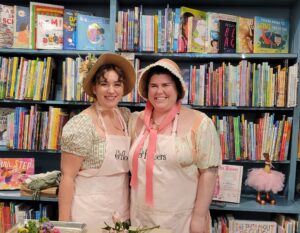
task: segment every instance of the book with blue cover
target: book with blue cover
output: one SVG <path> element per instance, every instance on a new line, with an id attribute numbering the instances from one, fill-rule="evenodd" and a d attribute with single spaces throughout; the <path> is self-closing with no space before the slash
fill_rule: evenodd
<path id="1" fill-rule="evenodd" d="M 109 50 L 110 46 L 110 35 L 109 18 L 100 17 L 96 16 L 93 16 L 78 14 L 77 19 L 77 34 L 76 49 L 79 50 Z"/>
<path id="2" fill-rule="evenodd" d="M 289 23 L 288 19 L 271 18 L 265 17 L 255 16 L 254 21 L 254 53 L 289 53 Z"/>
<path id="3" fill-rule="evenodd" d="M 14 38 L 13 47 L 16 48 L 28 48 L 29 46 L 29 41 L 30 27 L 29 29 L 30 21 L 30 17 L 29 19 L 30 14 L 29 7 L 17 6 L 15 4 L 14 9 L 15 12 L 14 17 Z"/>
<path id="4" fill-rule="evenodd" d="M 75 50 L 76 48 L 76 27 L 77 15 L 79 14 L 86 15 L 90 15 L 90 13 L 76 10 L 70 9 L 65 9 L 64 12 L 63 34 L 63 49 L 68 50 Z"/>

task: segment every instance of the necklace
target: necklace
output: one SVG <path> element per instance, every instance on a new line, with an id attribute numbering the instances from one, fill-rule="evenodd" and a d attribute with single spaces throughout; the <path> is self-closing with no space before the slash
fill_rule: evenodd
<path id="1" fill-rule="evenodd" d="M 152 127 L 157 130 L 160 126 L 160 123 L 157 123 L 152 117 Z"/>

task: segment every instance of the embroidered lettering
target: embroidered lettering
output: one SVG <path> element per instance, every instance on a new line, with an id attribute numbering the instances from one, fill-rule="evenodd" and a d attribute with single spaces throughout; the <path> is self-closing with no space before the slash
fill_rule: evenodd
<path id="1" fill-rule="evenodd" d="M 117 160 L 128 160 L 128 155 L 126 155 L 126 151 L 124 150 L 121 152 L 120 150 L 116 150 L 115 157 Z"/>

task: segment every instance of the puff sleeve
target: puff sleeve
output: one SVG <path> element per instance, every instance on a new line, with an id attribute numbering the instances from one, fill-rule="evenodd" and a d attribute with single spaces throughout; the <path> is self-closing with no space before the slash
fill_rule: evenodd
<path id="1" fill-rule="evenodd" d="M 61 150 L 65 152 L 71 153 L 76 155 L 84 157 L 91 156 L 92 140 L 92 131 L 93 133 L 92 125 L 92 121 L 88 115 L 82 114 L 80 114 L 73 117 L 68 121 L 64 127 L 62 132 L 61 143 Z"/>
<path id="2" fill-rule="evenodd" d="M 140 112 L 135 112 L 131 113 L 128 124 L 128 130 L 129 134 L 133 140 L 134 138 L 135 140 L 136 136 L 137 136 L 135 130 L 136 132 L 136 126 L 137 120 L 140 114 Z"/>
<path id="3" fill-rule="evenodd" d="M 216 130 L 215 126 L 212 121 L 209 117 L 205 115 L 205 116 L 199 125 L 199 126 L 196 133 L 197 151 L 197 165 L 199 169 L 206 169 L 206 168 L 218 166 L 222 164 L 221 149 L 219 137 Z"/>

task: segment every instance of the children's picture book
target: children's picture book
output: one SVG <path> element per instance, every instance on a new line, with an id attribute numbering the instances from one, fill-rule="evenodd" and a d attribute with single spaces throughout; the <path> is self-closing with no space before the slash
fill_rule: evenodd
<path id="1" fill-rule="evenodd" d="M 224 20 L 234 22 L 236 22 L 237 18 L 237 16 L 233 15 L 210 12 L 207 12 L 207 52 L 210 53 L 218 53 L 219 51 L 219 38 L 220 26 L 219 22 L 220 20 Z"/>
<path id="2" fill-rule="evenodd" d="M 188 47 L 187 51 L 189 52 L 193 52 L 204 53 L 206 50 L 205 46 L 206 44 L 206 34 L 207 36 L 206 27 L 206 15 L 202 17 L 204 18 L 190 17 L 188 19 L 188 27 L 190 30 L 189 29 L 188 40 Z"/>
<path id="3" fill-rule="evenodd" d="M 30 14 L 29 7 L 17 6 L 16 4 L 14 7 L 14 13 L 15 11 L 14 18 L 14 38 L 13 47 L 16 48 L 28 48 L 29 46 L 29 41 L 30 27 L 29 29 L 30 21 Z"/>
<path id="4" fill-rule="evenodd" d="M 193 29 L 191 28 L 189 28 L 188 25 L 188 21 L 189 17 L 194 17 L 196 18 L 205 20 L 206 18 L 206 12 L 195 9 L 190 8 L 186 7 L 181 7 L 180 10 L 180 24 L 179 29 L 178 48 L 178 52 L 182 52 L 184 53 L 188 51 L 188 41 L 189 31 Z"/>
<path id="5" fill-rule="evenodd" d="M 254 18 L 254 53 L 288 53 L 289 49 L 289 23 L 288 19 L 283 19 L 271 18 L 256 16 Z"/>
<path id="6" fill-rule="evenodd" d="M 29 175 L 33 175 L 35 170 L 35 163 L 34 158 L 0 158 L 0 190 L 11 190 L 20 189 L 22 183 L 27 179 Z"/>
<path id="7" fill-rule="evenodd" d="M 236 52 L 239 53 L 253 53 L 253 49 L 254 31 L 254 18 L 237 17 L 237 22 L 236 29 L 237 27 L 236 36 Z"/>
<path id="8" fill-rule="evenodd" d="M 0 48 L 11 48 L 13 44 L 14 17 L 14 7 L 12 6 L 1 4 L 0 5 Z"/>
<path id="9" fill-rule="evenodd" d="M 236 22 L 233 22 L 225 20 L 220 20 L 219 23 L 220 30 L 219 33 L 219 53 L 235 53 L 236 51 Z"/>
<path id="10" fill-rule="evenodd" d="M 37 28 L 36 33 L 37 31 L 36 40 L 36 48 L 39 49 L 62 49 L 63 47 L 63 17 L 54 16 L 42 15 L 37 15 Z"/>
<path id="11" fill-rule="evenodd" d="M 77 15 L 80 14 L 85 15 L 89 15 L 91 14 L 86 12 L 70 9 L 65 9 L 64 11 L 63 38 L 63 49 L 68 50 L 75 50 L 76 48 L 76 27 Z"/>
<path id="12" fill-rule="evenodd" d="M 14 109 L 12 108 L 1 108 L 0 111 L 0 146 L 6 146 L 7 144 L 9 139 L 7 129 L 7 118 L 10 113 L 14 112 Z"/>
<path id="13" fill-rule="evenodd" d="M 240 202 L 241 188 L 242 184 L 243 166 L 233 165 L 226 165 L 224 164 L 220 166 L 219 165 L 217 179 L 215 187 L 215 191 L 214 193 L 213 200 L 227 202 L 238 203 Z"/>
<path id="14" fill-rule="evenodd" d="M 247 220 L 241 220 L 235 219 L 234 222 L 234 233 L 250 233 L 255 232 L 260 233 L 264 232 L 271 233 L 277 233 L 277 225 L 275 221 L 265 221 Z"/>
<path id="15" fill-rule="evenodd" d="M 36 33 L 37 25 L 37 15 L 45 15 L 54 16 L 63 17 L 64 11 L 64 6 L 60 5 L 49 4 L 36 2 L 30 2 L 30 29 L 31 33 L 30 34 L 30 38 L 29 47 L 33 49 L 37 48 L 36 47 L 36 41 L 37 31 Z"/>
<path id="16" fill-rule="evenodd" d="M 77 32 L 76 49 L 79 50 L 109 50 L 110 46 L 110 35 L 109 18 L 100 17 L 96 16 L 84 15 L 78 14 L 77 19 Z"/>

